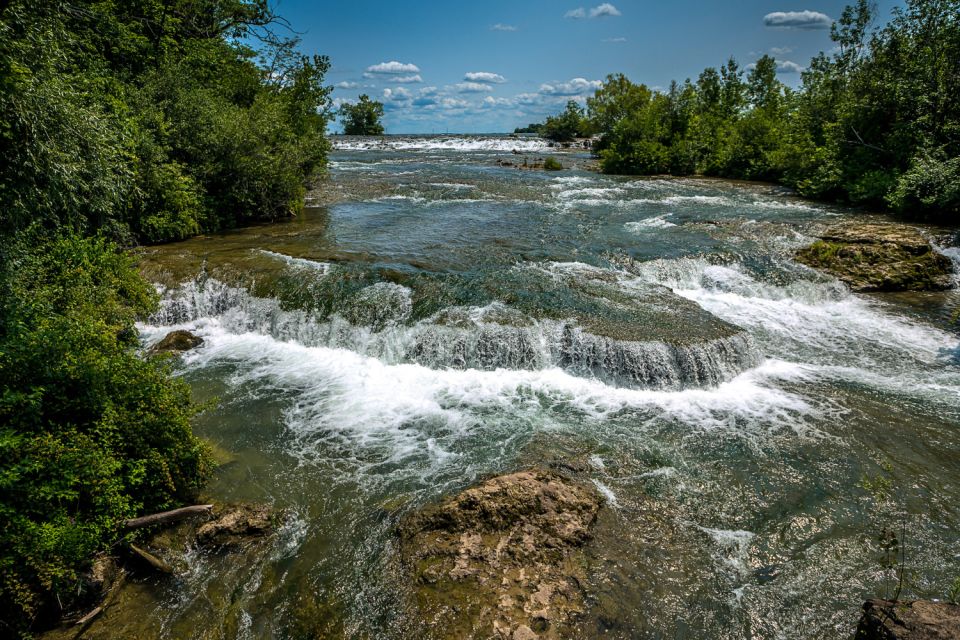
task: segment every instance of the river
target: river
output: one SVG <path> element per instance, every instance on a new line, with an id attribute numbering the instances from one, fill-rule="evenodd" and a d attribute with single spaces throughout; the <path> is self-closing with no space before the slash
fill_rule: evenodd
<path id="1" fill-rule="evenodd" d="M 863 214 L 803 201 L 774 186 L 691 179 L 633 179 L 594 174 L 584 153 L 559 152 L 564 171 L 525 170 L 512 166 L 551 153 L 539 140 L 442 136 L 336 140 L 328 177 L 297 219 L 143 250 L 143 270 L 162 289 L 163 309 L 140 329 L 148 345 L 175 327 L 192 330 L 206 341 L 176 366 L 201 402 L 216 400 L 197 420 L 196 432 L 232 453 L 208 489 L 213 499 L 267 501 L 287 510 L 290 518 L 266 549 L 240 556 L 192 553 L 177 580 L 153 586 L 135 617 L 168 637 L 417 637 L 396 566 L 394 528 L 404 514 L 491 474 L 552 462 L 578 464 L 607 499 L 590 553 L 590 607 L 575 635 L 584 638 L 848 638 L 864 598 L 893 591 L 875 540 L 883 527 L 905 532 L 907 595 L 941 598 L 960 573 L 960 334 L 950 315 L 960 302 L 956 293 L 858 295 L 790 258 L 821 226 Z M 955 236 L 928 228 L 945 253 L 958 260 Z"/>

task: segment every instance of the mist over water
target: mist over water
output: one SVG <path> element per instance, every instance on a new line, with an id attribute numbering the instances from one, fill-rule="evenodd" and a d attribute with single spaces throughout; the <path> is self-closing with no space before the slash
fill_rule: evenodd
<path id="1" fill-rule="evenodd" d="M 245 629 L 249 637 L 294 637 L 305 609 L 334 637 L 408 637 L 400 580 L 395 572 L 392 529 L 403 514 L 491 474 L 559 460 L 580 464 L 607 500 L 591 549 L 591 606 L 577 637 L 847 638 L 852 634 L 861 600 L 882 594 L 888 583 L 873 542 L 881 527 L 906 525 L 910 596 L 941 598 L 960 571 L 960 335 L 949 319 L 957 293 L 854 296 L 839 282 L 793 262 L 791 255 L 819 226 L 859 214 L 798 200 L 776 187 L 702 180 L 616 178 L 574 169 L 552 173 L 502 166 L 497 162 L 550 152 L 537 140 L 448 136 L 336 140 L 329 185 L 322 185 L 297 220 L 145 250 L 144 269 L 162 289 L 163 307 L 141 330 L 148 345 L 175 328 L 188 328 L 206 340 L 177 367 L 201 401 L 217 397 L 220 403 L 199 418 L 198 432 L 236 454 L 236 461 L 220 469 L 210 491 L 217 500 L 266 500 L 288 509 L 291 519 L 267 553 L 239 562 L 197 554 L 187 575 L 143 613 L 174 638 L 220 628 Z M 957 259 L 956 240 L 929 229 L 943 252 Z M 889 495 L 866 489 L 875 478 L 890 479 Z M 589 161 L 586 156 L 559 154 L 566 167 Z"/>

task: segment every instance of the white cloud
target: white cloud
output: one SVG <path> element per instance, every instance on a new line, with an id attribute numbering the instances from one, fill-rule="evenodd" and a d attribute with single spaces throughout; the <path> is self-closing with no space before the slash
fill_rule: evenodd
<path id="1" fill-rule="evenodd" d="M 413 75 L 405 76 L 390 76 L 386 78 L 387 82 L 399 84 L 408 84 L 421 83 L 423 82 L 422 77 L 418 74 Z"/>
<path id="2" fill-rule="evenodd" d="M 621 12 L 613 5 L 609 3 L 603 3 L 591 9 L 589 13 L 590 18 L 605 17 L 610 17 L 621 16 Z"/>
<path id="3" fill-rule="evenodd" d="M 440 106 L 447 109 L 464 109 L 469 107 L 469 103 L 464 100 L 456 98 L 444 98 L 440 100 Z"/>
<path id="4" fill-rule="evenodd" d="M 608 17 L 622 16 L 621 12 L 613 5 L 609 3 L 603 3 L 590 9 L 588 13 L 582 6 L 565 12 L 564 17 L 570 19 L 578 19 Z"/>
<path id="5" fill-rule="evenodd" d="M 343 89 L 352 89 L 357 88 L 361 85 L 359 83 L 350 81 L 343 81 L 334 85 L 338 88 Z"/>
<path id="6" fill-rule="evenodd" d="M 508 99 L 504 98 L 496 98 L 492 96 L 486 96 L 482 102 L 483 107 L 511 106 L 512 106 L 512 101 Z"/>
<path id="7" fill-rule="evenodd" d="M 366 69 L 366 73 L 371 74 L 415 74 L 420 72 L 420 68 L 414 64 L 408 63 L 403 63 L 396 61 L 389 61 L 370 66 Z"/>
<path id="8" fill-rule="evenodd" d="M 509 32 L 514 32 L 518 30 L 516 26 L 498 23 L 491 26 L 490 29 L 494 31 Z"/>
<path id="9" fill-rule="evenodd" d="M 420 88 L 419 93 L 421 96 L 436 95 L 437 93 L 437 86 L 428 86 Z"/>
<path id="10" fill-rule="evenodd" d="M 541 100 L 541 95 L 534 93 L 522 93 L 515 96 L 514 100 L 521 105 L 530 105 L 539 104 Z"/>
<path id="11" fill-rule="evenodd" d="M 580 95 L 594 91 L 602 86 L 602 82 L 598 80 L 592 81 L 577 77 L 566 82 L 551 84 L 542 84 L 538 92 L 543 95 L 560 96 L 571 96 Z"/>
<path id="12" fill-rule="evenodd" d="M 830 17 L 823 13 L 807 10 L 802 11 L 776 12 L 767 14 L 763 20 L 766 27 L 791 28 L 809 30 L 829 29 L 833 21 Z"/>
<path id="13" fill-rule="evenodd" d="M 608 43 L 623 43 L 627 41 L 627 38 L 623 37 L 615 37 L 613 38 L 608 38 L 601 40 L 601 42 Z"/>
<path id="14" fill-rule="evenodd" d="M 493 88 L 488 84 L 473 82 L 461 82 L 453 86 L 455 90 L 460 93 L 473 93 L 488 92 Z"/>
<path id="15" fill-rule="evenodd" d="M 465 74 L 464 79 L 471 82 L 490 83 L 498 84 L 507 82 L 506 80 L 502 75 L 490 72 L 469 72 Z"/>
<path id="16" fill-rule="evenodd" d="M 777 61 L 777 69 L 779 73 L 799 73 L 804 72 L 805 68 L 798 64 L 794 62 L 790 61 Z"/>
<path id="17" fill-rule="evenodd" d="M 401 87 L 394 88 L 387 88 L 383 90 L 383 100 L 389 103 L 402 103 L 409 102 L 412 96 L 408 89 Z"/>
<path id="18" fill-rule="evenodd" d="M 776 56 L 789 54 L 793 52 L 793 47 L 772 47 L 770 50 L 771 53 Z"/>

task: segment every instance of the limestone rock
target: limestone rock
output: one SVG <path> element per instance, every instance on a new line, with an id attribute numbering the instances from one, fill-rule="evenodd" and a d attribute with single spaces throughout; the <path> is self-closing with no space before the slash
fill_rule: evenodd
<path id="1" fill-rule="evenodd" d="M 591 530 L 603 500 L 593 487 L 581 484 L 551 470 L 535 469 L 494 477 L 408 517 L 400 526 L 400 553 L 414 585 L 417 613 L 437 637 L 521 639 L 563 638 L 576 618 L 585 611 L 584 593 L 585 571 L 582 548 L 591 538 Z"/>
<path id="2" fill-rule="evenodd" d="M 171 353 L 178 354 L 203 345 L 203 339 L 186 330 L 176 330 L 169 333 L 161 340 L 150 349 L 151 353 Z"/>
<path id="3" fill-rule="evenodd" d="M 927 601 L 895 602 L 874 599 L 866 602 L 863 606 L 863 613 L 857 629 L 856 640 L 960 640 L 960 605 Z"/>
<path id="4" fill-rule="evenodd" d="M 943 290 L 953 287 L 952 262 L 945 256 L 935 251 L 927 240 L 914 228 L 902 225 L 871 223 L 844 223 L 829 227 L 819 236 L 820 240 L 798 251 L 796 257 L 799 262 L 824 271 L 836 277 L 858 292 Z"/>
<path id="5" fill-rule="evenodd" d="M 244 504 L 225 507 L 214 512 L 214 519 L 201 525 L 197 530 L 196 535 L 198 543 L 205 546 L 222 547 L 232 547 L 241 545 L 248 541 L 266 536 L 275 530 L 277 517 L 275 510 L 269 505 Z"/>

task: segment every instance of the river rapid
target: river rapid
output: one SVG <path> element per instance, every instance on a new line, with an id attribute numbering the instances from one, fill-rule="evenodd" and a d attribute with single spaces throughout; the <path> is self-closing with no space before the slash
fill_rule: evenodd
<path id="1" fill-rule="evenodd" d="M 192 551 L 177 579 L 149 586 L 134 618 L 167 638 L 422 637 L 409 616 L 393 531 L 402 515 L 492 474 L 553 462 L 577 466 L 607 499 L 589 555 L 589 610 L 575 633 L 582 638 L 844 638 L 851 637 L 862 600 L 894 591 L 875 539 L 884 526 L 905 533 L 906 596 L 943 597 L 960 572 L 960 333 L 950 316 L 960 302 L 956 293 L 858 295 L 790 258 L 821 226 L 864 214 L 801 200 L 776 187 L 708 180 L 619 178 L 586 171 L 587 155 L 562 151 L 563 172 L 508 167 L 552 153 L 540 140 L 494 137 L 336 138 L 329 173 L 297 219 L 143 250 L 143 270 L 162 290 L 162 309 L 140 329 L 147 346 L 175 328 L 190 329 L 206 341 L 176 365 L 199 401 L 217 400 L 197 421 L 196 432 L 233 454 L 208 487 L 213 501 L 268 501 L 288 511 L 287 523 L 265 548 L 237 556 Z M 957 238 L 941 229 L 925 228 L 941 250 L 958 261 Z"/>

